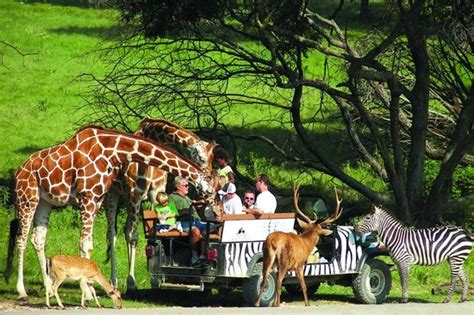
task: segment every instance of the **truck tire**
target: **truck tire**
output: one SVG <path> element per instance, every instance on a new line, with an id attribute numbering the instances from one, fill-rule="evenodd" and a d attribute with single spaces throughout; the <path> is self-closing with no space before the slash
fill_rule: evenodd
<path id="1" fill-rule="evenodd" d="M 301 296 L 303 295 L 299 284 L 286 284 L 284 285 L 288 294 L 292 296 Z M 306 284 L 307 286 L 307 290 L 308 296 L 315 294 L 316 292 L 319 288 L 321 283 L 319 282 L 315 282 L 317 283 Z"/>
<path id="2" fill-rule="evenodd" d="M 376 259 L 370 259 L 366 261 L 361 270 L 353 279 L 352 287 L 356 300 L 359 302 L 367 304 L 380 304 L 384 302 L 391 289 L 392 278 L 389 268 L 383 261 Z"/>
<path id="3" fill-rule="evenodd" d="M 244 300 L 246 304 L 250 306 L 254 306 L 259 294 L 260 286 L 263 279 L 262 275 L 256 275 L 249 278 L 244 279 L 242 287 L 243 295 Z M 260 303 L 260 307 L 266 307 L 271 306 L 276 296 L 276 277 L 274 272 L 272 272 L 268 275 L 266 286 L 262 295 Z"/>

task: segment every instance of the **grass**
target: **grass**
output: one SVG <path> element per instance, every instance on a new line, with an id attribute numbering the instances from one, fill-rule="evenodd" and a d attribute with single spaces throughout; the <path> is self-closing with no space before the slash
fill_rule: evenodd
<path id="1" fill-rule="evenodd" d="M 124 308 L 139 307 L 150 307 L 176 305 L 185 306 L 242 306 L 241 294 L 238 287 L 233 292 L 220 294 L 217 290 L 202 292 L 178 292 L 174 291 L 166 292 L 145 292 L 144 296 L 138 300 L 124 299 Z M 58 254 L 77 254 L 80 227 L 78 211 L 70 208 L 60 211 L 53 211 L 49 225 L 46 254 L 50 256 Z M 410 275 L 410 300 L 414 302 L 431 303 L 440 303 L 445 294 L 431 295 L 431 289 L 449 282 L 449 268 L 448 263 L 433 267 L 413 266 Z M 44 293 L 41 275 L 33 247 L 29 244 L 26 252 L 25 285 L 30 297 L 31 304 L 40 306 L 44 304 Z M 311 298 L 313 305 L 343 303 L 356 303 L 351 287 L 333 286 L 322 284 L 316 295 Z M 106 220 L 102 212 L 97 218 L 94 229 L 94 246 L 93 257 L 99 264 L 105 276 L 109 275 L 110 265 L 104 263 L 106 248 Z M 127 258 L 125 242 L 122 228 L 125 222 L 125 216 L 123 210 L 119 216 L 119 231 L 117 249 L 119 286 L 122 292 L 126 290 L 127 264 Z M 141 233 L 137 249 L 136 277 L 139 288 L 144 289 L 150 289 L 150 279 L 146 269 L 146 260 L 144 251 L 145 241 Z M 66 305 L 80 305 L 80 291 L 77 284 L 65 284 L 60 293 Z M 16 278 L 15 272 L 9 283 L 5 283 L 3 276 L 0 280 L 0 301 L 13 300 L 18 296 L 15 290 Z M 397 272 L 393 270 L 392 274 L 393 282 L 391 292 L 386 303 L 396 303 L 402 294 Z M 9 222 L 14 216 L 13 210 L 0 207 L 0 226 L 9 226 Z M 283 301 L 295 304 L 303 304 L 303 297 L 283 295 Z M 474 257 L 472 254 L 465 265 L 468 275 L 474 275 Z M 0 229 L 0 244 L 7 244 L 8 228 Z M 5 266 L 6 260 L 6 251 L 1 251 L 0 256 L 0 266 Z M 107 298 L 102 298 L 101 303 L 108 307 L 112 307 L 112 301 Z M 457 301 L 459 295 L 455 294 L 452 301 Z M 469 300 L 474 302 L 474 296 L 470 295 Z M 105 296 L 103 291 L 99 289 L 100 295 Z M 14 272 L 18 271 L 14 262 Z"/>
<path id="2" fill-rule="evenodd" d="M 16 47 L 24 56 L 5 44 L 0 43 L 0 52 L 2 56 L 0 71 L 0 131 L 3 136 L 0 141 L 0 178 L 5 178 L 12 169 L 16 169 L 32 152 L 62 141 L 77 127 L 78 118 L 82 117 L 88 113 L 79 109 L 85 104 L 81 96 L 87 91 L 87 83 L 78 76 L 84 73 L 102 73 L 105 69 L 104 65 L 88 53 L 97 48 L 109 32 L 113 31 L 115 12 L 108 10 L 96 10 L 45 4 L 29 4 L 12 1 L 1 1 L 0 6 L 0 41 Z"/>

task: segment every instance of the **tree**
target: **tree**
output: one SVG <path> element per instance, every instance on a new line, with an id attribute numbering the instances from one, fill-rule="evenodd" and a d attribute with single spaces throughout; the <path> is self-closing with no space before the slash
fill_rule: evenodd
<path id="1" fill-rule="evenodd" d="M 390 206 L 403 221 L 423 226 L 438 222 L 450 195 L 454 170 L 459 164 L 472 165 L 474 114 L 471 59 L 473 43 L 469 29 L 470 13 L 470 4 L 463 1 L 448 1 L 441 4 L 418 0 L 385 4 L 388 12 L 394 13 L 383 26 L 365 31 L 364 36 L 350 36 L 333 20 L 325 18 L 318 8 L 307 0 L 291 1 L 214 0 L 204 1 L 208 6 L 192 6 L 190 1 L 144 1 L 119 1 L 122 16 L 132 31 L 131 35 L 113 50 L 116 56 L 114 69 L 107 77 L 96 80 L 101 86 L 94 100 L 101 122 L 114 126 L 128 126 L 137 119 L 153 113 L 180 119 L 197 119 L 196 128 L 214 135 L 230 134 L 247 139 L 256 139 L 267 144 L 284 159 L 303 167 L 331 175 L 374 202 Z M 269 135 L 251 134 L 250 125 L 244 125 L 237 134 L 224 123 L 226 115 L 243 106 L 250 108 L 272 108 L 262 119 L 295 130 L 297 137 L 292 141 Z M 355 177 L 343 167 L 346 160 L 355 156 L 334 156 L 319 146 L 333 120 L 341 123 L 331 127 L 346 148 L 345 155 L 355 152 L 390 189 L 379 191 Z M 429 159 L 439 160 L 439 170 L 429 188 L 424 186 L 425 161 Z"/>

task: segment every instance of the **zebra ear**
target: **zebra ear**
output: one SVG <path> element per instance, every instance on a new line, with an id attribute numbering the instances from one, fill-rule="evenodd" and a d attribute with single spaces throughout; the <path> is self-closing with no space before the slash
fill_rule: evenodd
<path id="1" fill-rule="evenodd" d="M 382 210 L 380 206 L 376 205 L 373 205 L 373 212 L 376 213 L 380 212 Z"/>

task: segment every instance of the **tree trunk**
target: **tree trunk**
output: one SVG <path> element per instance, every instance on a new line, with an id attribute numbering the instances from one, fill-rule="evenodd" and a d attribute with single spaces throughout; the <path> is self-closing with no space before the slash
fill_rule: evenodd
<path id="1" fill-rule="evenodd" d="M 370 21 L 371 17 L 371 14 L 369 8 L 369 0 L 361 0 L 360 9 L 360 19 L 363 21 Z"/>
<path id="2" fill-rule="evenodd" d="M 424 185 L 423 181 L 425 153 L 427 133 L 428 119 L 429 86 L 430 82 L 429 71 L 429 58 L 427 48 L 426 31 L 420 2 L 417 2 L 403 15 L 404 8 L 401 8 L 402 13 L 405 20 L 405 28 L 411 55 L 415 66 L 415 84 L 410 97 L 411 106 L 413 114 L 412 122 L 412 127 L 410 131 L 411 139 L 411 143 L 408 163 L 407 168 L 407 194 L 410 211 L 410 216 L 413 222 L 420 216 L 423 217 L 424 207 Z"/>

